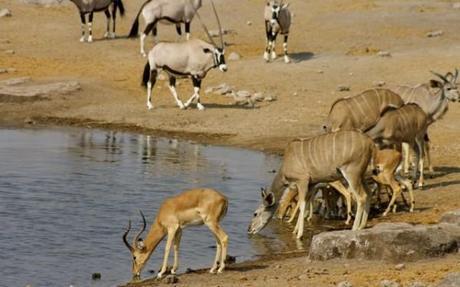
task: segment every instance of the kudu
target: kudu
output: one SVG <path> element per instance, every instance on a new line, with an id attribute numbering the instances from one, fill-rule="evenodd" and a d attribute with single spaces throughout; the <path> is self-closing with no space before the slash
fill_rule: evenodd
<path id="1" fill-rule="evenodd" d="M 443 76 L 439 73 L 431 72 L 441 80 L 441 81 L 432 79 L 429 83 L 418 85 L 414 87 L 406 86 L 400 86 L 395 88 L 394 91 L 398 93 L 404 101 L 406 103 L 414 103 L 420 106 L 430 119 L 430 124 L 431 124 L 439 119 L 447 112 L 449 101 L 456 102 L 460 100 L 460 95 L 456 83 L 459 72 L 457 68 L 454 74 L 450 72 Z M 425 142 L 425 153 L 428 167 L 430 172 L 434 172 L 431 160 L 428 135 L 426 135 Z M 409 148 L 407 145 L 403 145 L 404 156 L 405 160 L 404 168 L 404 172 L 408 174 L 409 162 Z"/>
<path id="2" fill-rule="evenodd" d="M 175 24 L 177 33 L 180 35 L 182 34 L 181 27 L 181 23 L 184 23 L 187 41 L 190 37 L 190 26 L 197 10 L 202 6 L 202 0 L 149 0 L 142 5 L 133 23 L 128 37 L 133 38 L 138 36 L 139 24 L 139 17 L 142 12 L 145 24 L 145 28 L 140 37 L 140 52 L 144 57 L 146 56 L 144 48 L 144 41 L 147 35 L 152 31 L 155 38 L 157 34 L 157 23 L 160 22 L 168 24 Z"/>
<path id="3" fill-rule="evenodd" d="M 333 103 L 331 107 L 325 124 L 323 128 L 326 132 L 342 130 L 357 130 L 364 131 L 375 125 L 378 121 L 383 111 L 389 107 L 397 108 L 402 106 L 404 103 L 400 96 L 388 89 L 370 89 L 352 97 L 340 98 Z"/>
<path id="4" fill-rule="evenodd" d="M 266 37 L 267 38 L 265 51 L 264 54 L 264 59 L 268 62 L 272 59 L 276 59 L 275 44 L 278 33 L 284 36 L 283 51 L 284 49 L 284 59 L 285 63 L 290 63 L 290 59 L 288 55 L 288 48 L 287 50 L 288 42 L 289 32 L 291 24 L 291 19 L 292 15 L 288 8 L 289 4 L 286 4 L 281 0 L 281 2 L 271 0 L 267 1 L 264 12 L 265 25 Z"/>
<path id="5" fill-rule="evenodd" d="M 310 187 L 317 183 L 332 182 L 343 177 L 348 182 L 349 190 L 354 196 L 357 202 L 357 210 L 353 230 L 365 228 L 370 207 L 370 198 L 362 182 L 364 174 L 373 157 L 375 146 L 372 140 L 367 136 L 357 131 L 341 131 L 339 132 L 326 134 L 307 139 L 300 139 L 290 142 L 285 150 L 282 164 L 275 177 L 269 191 L 262 190 L 262 203 L 256 210 L 248 229 L 248 234 L 255 234 L 265 227 L 271 219 L 277 208 L 283 191 L 287 188 L 294 188 L 298 190 L 299 206 L 300 212 L 294 232 L 297 238 L 303 237 L 305 210 L 306 202 L 310 201 L 311 196 Z"/>
<path id="6" fill-rule="evenodd" d="M 140 236 L 146 230 L 146 221 L 142 211 L 141 213 L 143 224 L 141 231 L 136 234 L 131 245 L 128 241 L 127 237 L 131 227 L 131 221 L 129 221 L 128 227 L 123 236 L 123 241 L 131 253 L 132 257 L 132 270 L 133 280 L 140 279 L 141 272 L 144 266 L 160 242 L 167 236 L 167 239 L 162 268 L 156 277 L 161 278 L 167 270 L 168 259 L 171 247 L 173 244 L 174 252 L 174 261 L 171 273 L 175 274 L 179 264 L 178 252 L 183 228 L 192 225 L 201 225 L 205 224 L 211 231 L 215 237 L 217 245 L 216 256 L 212 267 L 210 270 L 211 274 L 216 272 L 221 273 L 224 269 L 228 243 L 228 237 L 220 225 L 220 222 L 226 214 L 228 205 L 228 201 L 224 195 L 212 189 L 201 188 L 189 190 L 166 200 L 161 205 L 157 215 L 144 241 Z"/>
<path id="7" fill-rule="evenodd" d="M 218 46 L 211 37 L 207 28 L 203 23 L 198 13 L 196 14 L 200 21 L 212 45 L 199 39 L 193 39 L 185 42 L 173 43 L 169 43 L 163 42 L 155 45 L 148 55 L 148 61 L 144 69 L 142 84 L 147 87 L 147 108 L 152 110 L 153 106 L 151 102 L 152 92 L 158 74 L 163 70 L 169 75 L 169 88 L 178 106 L 182 109 L 187 108 L 196 98 L 197 104 L 197 108 L 204 111 L 204 106 L 201 104 L 199 92 L 201 88 L 201 83 L 207 74 L 211 69 L 218 68 L 223 72 L 227 71 L 224 54 L 224 43 L 220 21 L 213 2 L 211 1 L 214 13 L 216 17 L 220 34 L 220 45 Z M 194 88 L 194 93 L 185 104 L 179 99 L 175 88 L 177 77 L 185 78 L 189 76 L 192 80 Z"/>
<path id="8" fill-rule="evenodd" d="M 122 0 L 69 0 L 76 5 L 79 10 L 80 14 L 81 22 L 81 35 L 80 42 L 85 42 L 85 36 L 86 14 L 89 14 L 88 21 L 88 36 L 87 41 L 92 43 L 93 39 L 92 35 L 93 15 L 94 12 L 104 12 L 106 16 L 107 20 L 107 27 L 105 35 L 106 38 L 115 38 L 116 22 L 116 12 L 118 8 L 121 16 L 123 16 L 125 11 L 124 6 Z M 110 21 L 112 18 L 112 32 L 110 32 Z M 110 7 L 112 7 L 112 11 L 110 13 Z"/>
<path id="9" fill-rule="evenodd" d="M 377 124 L 366 132 L 372 139 L 382 147 L 396 147 L 397 150 L 401 150 L 402 143 L 406 143 L 413 147 L 416 153 L 416 167 L 413 172 L 413 179 L 416 180 L 417 176 L 417 169 L 419 169 L 420 174 L 417 186 L 422 187 L 424 182 L 423 173 L 424 138 L 429 122 L 429 118 L 421 108 L 415 104 L 408 104 L 397 109 L 389 108 L 386 112 L 385 110 Z"/>

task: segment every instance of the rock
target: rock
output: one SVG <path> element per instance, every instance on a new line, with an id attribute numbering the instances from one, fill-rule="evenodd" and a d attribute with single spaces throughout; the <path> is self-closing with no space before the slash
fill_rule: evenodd
<path id="1" fill-rule="evenodd" d="M 395 269 L 399 271 L 404 269 L 405 268 L 405 264 L 401 263 L 402 264 L 397 264 L 395 267 Z"/>
<path id="2" fill-rule="evenodd" d="M 172 275 L 167 275 L 162 281 L 167 284 L 174 284 L 179 282 L 178 276 L 170 274 Z"/>
<path id="3" fill-rule="evenodd" d="M 353 286 L 350 282 L 346 281 L 341 281 L 343 282 L 339 282 L 337 285 L 337 287 L 353 287 Z"/>
<path id="4" fill-rule="evenodd" d="M 5 80 L 0 81 L 0 86 L 9 86 L 21 84 L 26 82 L 30 81 L 30 77 L 22 77 L 18 78 L 13 78 Z"/>
<path id="5" fill-rule="evenodd" d="M 326 232 L 316 235 L 313 237 L 310 249 L 310 258 L 314 260 L 328 260 L 334 258 L 358 258 L 372 260 L 409 261 L 436 256 L 440 256 L 444 254 L 458 252 L 460 244 L 460 225 L 442 223 L 434 225 L 413 225 L 405 223 L 380 223 L 369 229 L 354 231 L 349 230 Z"/>
<path id="6" fill-rule="evenodd" d="M 416 281 L 416 282 L 409 283 L 407 287 L 428 287 L 428 285 L 424 283 Z"/>
<path id="7" fill-rule="evenodd" d="M 386 83 L 385 81 L 374 81 L 373 84 L 373 86 L 377 87 L 381 87 L 387 84 Z"/>
<path id="8" fill-rule="evenodd" d="M 233 92 L 233 88 L 227 84 L 225 83 L 222 84 L 218 86 L 213 88 L 212 91 L 217 94 L 222 95 L 224 95 L 229 94 Z"/>
<path id="9" fill-rule="evenodd" d="M 389 280 L 382 280 L 379 285 L 379 287 L 400 287 L 399 283 L 395 282 L 397 281 Z"/>
<path id="10" fill-rule="evenodd" d="M 455 211 L 450 211 L 442 215 L 440 222 L 454 224 L 460 225 L 460 210 L 453 210 Z"/>
<path id="11" fill-rule="evenodd" d="M 47 7 L 55 5 L 61 4 L 62 0 L 22 0 L 23 3 L 28 4 L 38 5 Z"/>
<path id="12" fill-rule="evenodd" d="M 0 10 L 0 18 L 5 17 L 11 17 L 12 15 L 10 10 L 5 8 L 1 9 Z"/>
<path id="13" fill-rule="evenodd" d="M 460 2 L 456 2 L 458 3 L 453 3 L 452 6 L 453 9 L 460 9 Z"/>
<path id="14" fill-rule="evenodd" d="M 460 286 L 460 272 L 456 272 L 454 273 L 450 273 L 436 286 L 439 287 L 456 287 Z"/>
<path id="15" fill-rule="evenodd" d="M 228 58 L 228 60 L 232 61 L 236 61 L 241 59 L 241 57 L 238 53 L 234 52 L 230 53 L 230 54 Z"/>
<path id="16" fill-rule="evenodd" d="M 23 86 L 15 86 L 17 85 L 9 86 L 0 86 L 0 102 L 19 102 L 39 100 L 45 99 L 55 95 L 59 95 L 68 94 L 80 90 L 80 84 L 76 81 L 66 81 L 64 82 L 59 82 L 44 84 L 39 84 Z"/>
<path id="17" fill-rule="evenodd" d="M 15 51 L 13 50 L 5 50 L 4 53 L 7 54 L 11 55 L 15 54 Z"/>
<path id="18" fill-rule="evenodd" d="M 93 273 L 92 276 L 92 280 L 100 280 L 101 278 L 101 273 Z"/>
<path id="19" fill-rule="evenodd" d="M 427 33 L 426 36 L 427 37 L 431 38 L 434 37 L 438 37 L 442 35 L 443 35 L 443 31 L 442 30 L 438 30 L 436 31 L 432 31 Z"/>
<path id="20" fill-rule="evenodd" d="M 344 91 L 350 91 L 350 87 L 348 86 L 343 85 L 339 85 L 337 88 L 337 91 L 341 92 Z"/>
<path id="21" fill-rule="evenodd" d="M 247 21 L 246 25 L 247 24 L 249 26 L 253 25 L 252 24 L 252 21 Z"/>
<path id="22" fill-rule="evenodd" d="M 243 90 L 241 91 L 237 91 L 236 94 L 237 97 L 246 98 L 247 98 L 251 97 L 251 93 L 248 91 Z"/>
<path id="23" fill-rule="evenodd" d="M 276 97 L 274 96 L 269 95 L 269 96 L 264 97 L 264 101 L 271 102 L 276 100 Z"/>
<path id="24" fill-rule="evenodd" d="M 36 123 L 32 118 L 28 117 L 24 119 L 24 123 L 26 124 L 33 125 Z"/>
<path id="25" fill-rule="evenodd" d="M 390 57 L 392 56 L 390 52 L 388 51 L 379 51 L 377 54 L 378 56 L 383 57 Z"/>
<path id="26" fill-rule="evenodd" d="M 210 30 L 209 33 L 211 37 L 219 37 L 220 33 L 219 35 L 219 30 Z M 222 30 L 222 34 L 225 35 L 230 34 L 234 34 L 235 32 L 231 30 L 223 29 Z"/>

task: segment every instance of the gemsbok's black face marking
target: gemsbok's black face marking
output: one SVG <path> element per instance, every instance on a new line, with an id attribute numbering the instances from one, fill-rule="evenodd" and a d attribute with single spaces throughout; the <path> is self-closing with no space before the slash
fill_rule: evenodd
<path id="1" fill-rule="evenodd" d="M 222 72 L 226 72 L 228 68 L 227 67 L 225 60 L 224 54 L 225 52 L 224 50 L 220 48 L 216 48 L 214 52 L 215 61 L 217 66 Z"/>

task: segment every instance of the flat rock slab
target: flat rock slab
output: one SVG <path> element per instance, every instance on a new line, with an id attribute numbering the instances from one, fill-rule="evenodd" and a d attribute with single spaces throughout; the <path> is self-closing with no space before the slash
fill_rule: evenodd
<path id="1" fill-rule="evenodd" d="M 460 225 L 458 224 L 460 217 L 449 216 L 449 223 L 444 222 L 434 225 L 413 225 L 405 223 L 383 223 L 375 225 L 373 228 L 356 231 L 346 230 L 321 233 L 313 237 L 310 249 L 310 259 L 315 260 L 327 260 L 335 258 L 359 258 L 371 260 L 406 261 L 414 261 L 419 259 L 443 255 L 447 253 L 451 253 L 458 252 L 460 245 Z M 457 214 L 458 211 L 445 214 Z"/>
<path id="2" fill-rule="evenodd" d="M 437 287 L 456 287 L 460 286 L 460 272 L 454 272 L 456 273 L 451 273 L 446 276 L 440 283 Z"/>
<path id="3" fill-rule="evenodd" d="M 18 85 L 29 80 L 28 78 L 17 78 L 15 79 L 10 79 L 0 82 L 0 102 L 16 102 L 35 101 L 39 100 L 48 99 L 52 97 L 52 96 L 68 94 L 77 91 L 81 89 L 79 82 L 75 81 L 68 81 L 42 84 Z"/>

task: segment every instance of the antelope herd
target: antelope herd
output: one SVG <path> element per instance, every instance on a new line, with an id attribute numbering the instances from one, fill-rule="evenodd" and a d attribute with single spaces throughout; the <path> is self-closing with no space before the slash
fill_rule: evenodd
<path id="1" fill-rule="evenodd" d="M 410 194 L 409 211 L 413 212 L 415 203 L 413 192 L 413 186 L 422 187 L 424 182 L 424 162 L 427 157 L 429 171 L 433 172 L 429 148 L 428 127 L 447 112 L 449 102 L 460 101 L 460 95 L 456 83 L 459 72 L 455 70 L 444 75 L 432 72 L 436 78 L 414 87 L 401 86 L 390 89 L 379 88 L 367 90 L 353 97 L 341 98 L 332 103 L 323 128 L 323 134 L 314 137 L 294 139 L 286 147 L 281 165 L 269 189 L 261 189 L 262 202 L 255 211 L 247 231 L 251 234 L 256 234 L 268 224 L 275 214 L 282 220 L 287 216 L 292 223 L 297 218 L 293 231 L 297 239 L 304 235 L 305 218 L 312 218 L 320 191 L 326 211 L 344 215 L 348 225 L 354 217 L 353 230 L 365 229 L 374 197 L 380 198 L 380 194 L 388 187 L 391 191 L 391 198 L 383 213 L 384 217 L 391 211 L 396 212 L 396 200 L 405 190 Z M 182 35 L 181 24 L 185 25 L 186 39 L 178 42 L 156 42 L 148 54 L 148 61 L 144 68 L 142 83 L 147 87 L 147 108 L 152 109 L 152 92 L 158 75 L 162 70 L 169 75 L 169 89 L 180 109 L 186 109 L 196 100 L 198 110 L 204 110 L 199 94 L 202 81 L 210 70 L 217 68 L 223 72 L 227 71 L 224 54 L 225 46 L 221 24 L 213 1 L 209 0 L 218 24 L 220 42 L 216 44 L 198 12 L 202 5 L 202 0 L 148 0 L 140 7 L 128 37 L 138 37 L 139 15 L 143 16 L 145 27 L 140 37 L 140 52 L 145 58 L 144 41 L 150 32 L 157 36 L 157 23 L 175 24 L 178 35 Z M 210 273 L 224 271 L 228 242 L 228 237 L 219 224 L 227 211 L 228 202 L 225 196 L 213 189 L 193 189 L 166 200 L 160 207 L 157 216 L 144 240 L 140 237 L 146 228 L 146 219 L 141 211 L 143 227 L 130 244 L 127 237 L 131 227 L 131 221 L 123 237 L 123 241 L 131 253 L 133 279 L 139 279 L 142 269 L 162 239 L 167 237 L 164 259 L 158 278 L 166 273 L 171 245 L 174 250 L 174 261 L 171 273 L 176 273 L 179 262 L 178 255 L 182 229 L 188 225 L 205 224 L 215 236 L 217 245 L 216 255 Z M 278 33 L 284 36 L 284 62 L 290 63 L 287 46 L 292 15 L 284 1 L 268 0 L 264 8 L 266 46 L 263 57 L 267 63 L 276 58 L 275 43 Z M 92 21 L 94 12 L 104 11 L 107 17 L 107 28 L 106 37 L 115 37 L 115 21 L 117 9 L 123 16 L 124 8 L 121 0 L 72 0 L 79 9 L 82 23 L 82 34 L 81 41 L 85 41 L 85 15 L 89 14 L 89 34 L 87 41 L 92 42 Z M 176 93 L 176 78 L 192 78 L 194 93 L 184 104 Z M 210 42 L 190 38 L 190 24 L 196 15 Z M 411 163 L 411 149 L 416 153 L 411 178 L 407 176 Z M 336 211 L 340 200 L 346 207 L 346 213 Z M 110 32 L 110 18 L 113 22 Z"/>

